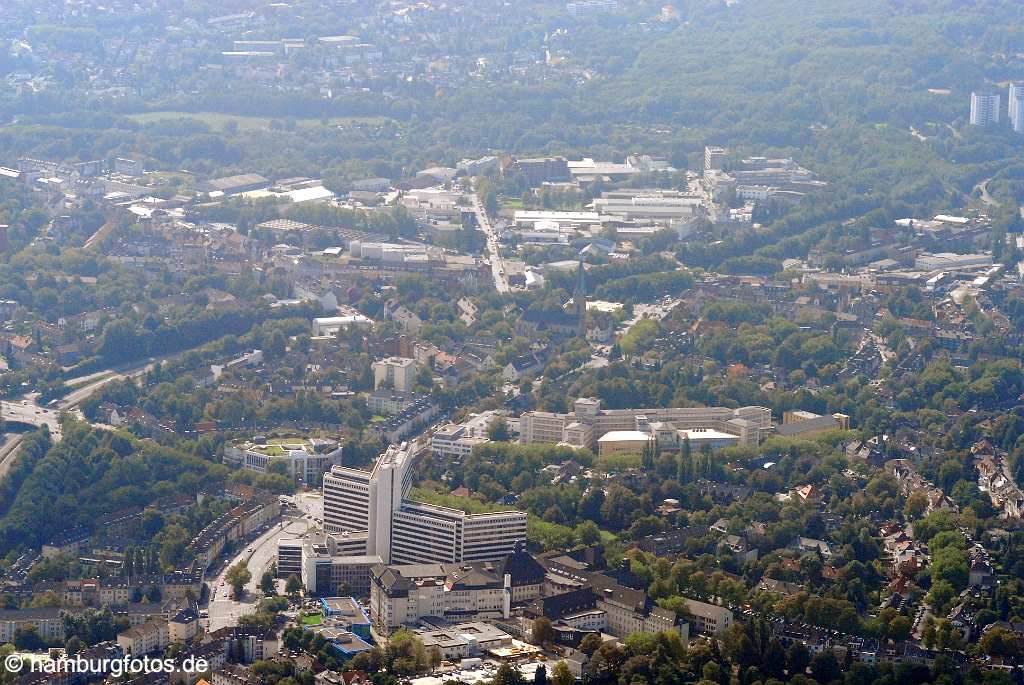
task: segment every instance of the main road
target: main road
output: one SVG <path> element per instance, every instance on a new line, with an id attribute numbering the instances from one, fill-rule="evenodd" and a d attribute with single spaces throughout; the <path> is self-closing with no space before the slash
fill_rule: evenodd
<path id="1" fill-rule="evenodd" d="M 45 407 L 38 406 L 33 398 L 16 401 L 0 401 L 0 412 L 4 422 L 36 427 L 47 425 L 55 439 L 60 440 L 60 431 L 59 410 Z"/>
<path id="2" fill-rule="evenodd" d="M 60 422 L 60 413 L 73 411 L 94 393 L 105 385 L 116 380 L 136 378 L 146 373 L 164 359 L 151 359 L 141 364 L 125 368 L 121 371 L 109 369 L 66 381 L 74 388 L 52 405 L 42 406 L 37 403 L 38 394 L 32 393 L 24 395 L 19 399 L 8 401 L 0 401 L 0 412 L 4 421 L 37 427 L 47 425 L 54 440 L 58 441 L 62 438 Z M 0 445 L 0 461 L 5 456 Z M 0 462 L 0 473 L 5 469 Z"/>
<path id="3" fill-rule="evenodd" d="M 207 581 L 210 589 L 208 632 L 225 627 L 237 625 L 239 617 L 255 612 L 256 603 L 263 597 L 258 587 L 263 573 L 271 567 L 276 557 L 278 539 L 282 537 L 300 537 L 307 531 L 308 523 L 304 518 L 286 518 L 282 521 L 276 522 L 261 536 L 248 543 L 235 556 L 222 566 L 214 579 Z M 243 596 L 239 599 L 232 597 L 232 589 L 226 580 L 227 570 L 239 562 L 245 563 L 252 577 L 245 587 Z"/>
<path id="4" fill-rule="evenodd" d="M 486 251 L 489 256 L 496 291 L 503 294 L 511 291 L 505 272 L 504 266 L 500 252 L 500 248 L 497 231 L 491 223 L 478 195 L 473 194 L 472 199 L 474 211 L 479 225 L 486 237 Z"/>

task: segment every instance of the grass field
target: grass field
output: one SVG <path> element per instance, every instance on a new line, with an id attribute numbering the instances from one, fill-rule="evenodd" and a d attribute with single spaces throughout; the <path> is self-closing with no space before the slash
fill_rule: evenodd
<path id="1" fill-rule="evenodd" d="M 215 130 L 221 129 L 230 122 L 235 122 L 240 130 L 262 130 L 268 128 L 273 118 L 269 117 L 245 116 L 211 112 L 156 111 L 126 115 L 127 118 L 142 124 L 153 123 L 166 120 L 189 119 L 203 123 Z M 329 125 L 334 126 L 354 123 L 379 124 L 386 120 L 382 117 L 333 117 L 326 120 Z M 321 126 L 322 122 L 321 118 L 295 119 L 298 126 Z"/>
<path id="2" fill-rule="evenodd" d="M 311 615 L 306 615 L 302 616 L 301 621 L 302 625 L 311 626 L 315 626 L 320 625 L 323 621 L 323 614 L 313 614 Z"/>

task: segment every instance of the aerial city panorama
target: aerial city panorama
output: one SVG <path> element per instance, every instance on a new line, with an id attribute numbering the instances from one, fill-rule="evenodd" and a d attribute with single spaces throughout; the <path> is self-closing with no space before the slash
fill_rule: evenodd
<path id="1" fill-rule="evenodd" d="M 0 685 L 1024 685 L 1024 3 L 1020 0 L 0 0 Z"/>

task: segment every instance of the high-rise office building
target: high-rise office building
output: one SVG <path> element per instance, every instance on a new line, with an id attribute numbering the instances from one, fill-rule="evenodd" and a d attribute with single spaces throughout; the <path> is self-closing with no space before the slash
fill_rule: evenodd
<path id="1" fill-rule="evenodd" d="M 998 124 L 1000 120 L 1000 95 L 996 93 L 993 94 L 972 92 L 971 99 L 971 103 L 970 124 L 976 126 L 986 126 Z"/>
<path id="2" fill-rule="evenodd" d="M 705 146 L 704 169 L 705 172 L 713 170 L 721 170 L 728 152 L 724 147 Z"/>
<path id="3" fill-rule="evenodd" d="M 370 491 L 370 474 L 360 470 L 337 466 L 323 475 L 324 511 L 325 530 L 330 533 L 366 531 L 367 527 Z"/>
<path id="4" fill-rule="evenodd" d="M 378 556 L 386 563 L 452 563 L 468 561 L 495 561 L 507 557 L 526 536 L 526 516 L 524 512 L 506 511 L 478 514 L 409 500 L 412 481 L 412 463 L 416 455 L 428 447 L 428 443 L 390 446 L 379 458 L 370 472 L 336 466 L 323 477 L 324 527 L 329 533 L 367 531 L 365 554 Z"/>

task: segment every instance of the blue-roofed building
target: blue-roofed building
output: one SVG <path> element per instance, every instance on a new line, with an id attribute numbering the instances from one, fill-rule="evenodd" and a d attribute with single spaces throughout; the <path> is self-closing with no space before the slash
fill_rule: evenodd
<path id="1" fill-rule="evenodd" d="M 354 598 L 348 597 L 326 597 L 320 599 L 325 619 L 324 626 L 339 628 L 353 633 L 366 640 L 370 640 L 370 622 L 366 613 Z"/>
<path id="2" fill-rule="evenodd" d="M 372 645 L 357 634 L 336 626 L 322 625 L 306 628 L 326 639 L 330 647 L 346 658 L 372 649 Z"/>

